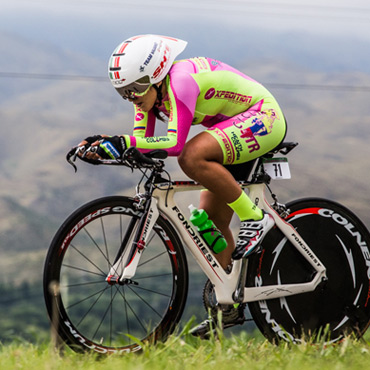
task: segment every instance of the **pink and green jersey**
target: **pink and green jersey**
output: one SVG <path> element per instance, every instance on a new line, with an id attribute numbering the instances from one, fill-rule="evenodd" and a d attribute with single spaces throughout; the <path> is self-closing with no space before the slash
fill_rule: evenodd
<path id="1" fill-rule="evenodd" d="M 206 127 L 206 131 L 217 139 L 224 153 L 224 164 L 243 163 L 258 157 L 272 149 L 281 142 L 285 135 L 286 127 L 284 117 L 278 104 L 270 92 L 259 83 L 235 69 L 224 63 L 213 59 L 199 57 L 178 61 L 174 63 L 165 80 L 168 93 L 164 98 L 160 109 L 168 118 L 167 136 L 153 136 L 156 120 L 153 112 L 143 112 L 135 105 L 135 120 L 133 136 L 125 135 L 126 145 L 135 146 L 142 151 L 158 149 L 165 149 L 170 156 L 179 156 L 186 142 L 191 126 L 201 124 Z"/>

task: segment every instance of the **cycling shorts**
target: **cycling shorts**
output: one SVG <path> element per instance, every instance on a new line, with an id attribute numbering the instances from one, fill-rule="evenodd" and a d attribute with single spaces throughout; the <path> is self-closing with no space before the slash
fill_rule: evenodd
<path id="1" fill-rule="evenodd" d="M 210 134 L 217 140 L 223 152 L 223 164 L 226 165 L 238 164 L 248 162 L 261 156 L 279 145 L 286 135 L 286 124 L 284 116 L 274 98 L 267 102 L 262 100 L 246 111 L 226 120 L 216 124 L 206 130 Z"/>

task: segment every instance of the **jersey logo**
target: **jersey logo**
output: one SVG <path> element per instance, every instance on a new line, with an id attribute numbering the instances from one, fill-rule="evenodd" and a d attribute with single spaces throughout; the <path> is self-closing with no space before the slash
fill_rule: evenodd
<path id="1" fill-rule="evenodd" d="M 211 99 L 214 95 L 215 95 L 216 91 L 214 88 L 210 88 L 206 93 L 204 97 L 207 100 Z"/>
<path id="2" fill-rule="evenodd" d="M 144 119 L 144 114 L 142 113 L 137 113 L 135 117 L 135 121 L 142 121 L 140 120 Z"/>

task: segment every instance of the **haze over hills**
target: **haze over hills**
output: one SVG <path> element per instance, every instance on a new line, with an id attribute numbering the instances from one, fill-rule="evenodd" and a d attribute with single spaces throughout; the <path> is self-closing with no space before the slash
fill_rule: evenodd
<path id="1" fill-rule="evenodd" d="M 57 75 L 106 77 L 106 57 L 92 57 L 72 51 L 65 51 L 46 44 L 34 43 L 12 35 L 0 33 L 0 45 L 13 45 L 9 50 L 12 68 L 10 72 L 48 75 L 43 79 L 17 76 L 0 79 L 0 118 L 3 140 L 0 150 L 1 159 L 0 204 L 2 211 L 0 227 L 0 281 L 8 281 L 12 270 L 19 269 L 18 279 L 40 279 L 43 260 L 52 237 L 65 218 L 80 205 L 94 198 L 119 193 L 131 193 L 139 175 L 133 174 L 127 169 L 105 168 L 80 164 L 76 175 L 64 159 L 67 150 L 85 137 L 97 133 L 115 134 L 131 132 L 132 108 L 128 102 L 124 103 L 113 90 L 108 80 L 60 80 Z M 345 64 L 350 65 L 353 57 L 348 54 L 329 69 L 331 59 L 326 55 L 316 57 L 316 64 L 311 62 L 315 56 L 313 51 L 298 55 L 288 48 L 285 60 L 280 56 L 278 60 L 263 52 L 262 46 L 255 46 L 245 54 L 227 53 L 234 65 L 270 88 L 280 103 L 288 120 L 289 128 L 287 140 L 297 141 L 301 144 L 289 155 L 293 177 L 292 181 L 282 181 L 272 186 L 283 201 L 308 196 L 328 197 L 337 200 L 352 209 L 370 227 L 369 198 L 368 144 L 370 137 L 370 91 L 358 89 L 323 89 L 322 86 L 370 86 L 370 72 L 361 57 L 356 62 L 357 69 L 343 68 Z M 172 172 L 182 177 L 174 159 L 168 163 Z M 0 70 L 9 71 L 9 63 L 0 57 Z M 17 50 L 21 50 L 27 57 L 27 63 L 17 57 Z M 227 57 L 218 46 L 216 58 Z M 310 89 L 303 85 L 316 85 L 322 88 Z M 292 88 L 289 84 L 302 85 L 302 88 Z M 366 50 L 358 50 L 363 56 Z M 334 53 L 341 48 L 333 47 Z"/>

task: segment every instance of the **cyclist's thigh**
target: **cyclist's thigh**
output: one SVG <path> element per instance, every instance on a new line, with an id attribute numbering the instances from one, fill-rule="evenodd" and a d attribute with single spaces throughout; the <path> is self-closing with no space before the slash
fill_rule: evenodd
<path id="1" fill-rule="evenodd" d="M 224 157 L 223 164 L 237 164 L 247 162 L 257 158 L 268 152 L 278 145 L 284 139 L 286 132 L 286 124 L 284 116 L 275 100 L 261 102 L 259 110 L 251 109 L 220 123 L 218 123 L 205 131 L 210 134 L 218 141 L 223 151 Z"/>

